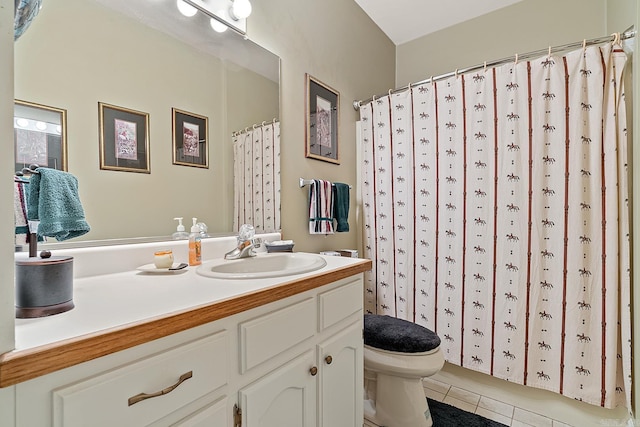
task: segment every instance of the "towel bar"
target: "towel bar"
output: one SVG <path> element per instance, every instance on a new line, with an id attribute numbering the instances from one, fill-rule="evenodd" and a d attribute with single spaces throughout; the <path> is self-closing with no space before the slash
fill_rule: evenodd
<path id="1" fill-rule="evenodd" d="M 23 176 L 26 174 L 39 174 L 38 170 L 36 169 L 40 166 L 36 164 L 30 164 L 28 168 L 22 168 L 22 170 L 15 173 L 16 176 Z"/>
<path id="2" fill-rule="evenodd" d="M 299 185 L 301 188 L 307 185 L 309 185 L 314 181 L 312 180 L 306 180 L 302 178 L 300 178 L 299 181 Z M 353 186 L 349 185 L 349 188 L 352 189 L 352 187 Z"/>

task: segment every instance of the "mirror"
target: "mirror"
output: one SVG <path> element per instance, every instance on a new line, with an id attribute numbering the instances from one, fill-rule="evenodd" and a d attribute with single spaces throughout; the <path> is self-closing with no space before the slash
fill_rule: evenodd
<path id="1" fill-rule="evenodd" d="M 182 217 L 187 228 L 193 217 L 207 224 L 210 235 L 227 234 L 233 232 L 233 156 L 232 133 L 279 117 L 279 58 L 252 42 L 229 30 L 221 34 L 211 30 L 208 17 L 199 14 L 188 19 L 179 13 L 174 0 L 59 0 L 45 3 L 37 18 L 15 44 L 15 98 L 33 103 L 54 106 L 67 111 L 67 170 L 78 178 L 80 195 L 91 232 L 75 240 L 94 241 L 170 236 L 176 229 L 175 217 Z M 149 174 L 100 169 L 99 150 L 99 102 L 148 114 L 149 122 Z M 173 163 L 173 109 L 189 112 L 208 119 L 208 168 Z"/>

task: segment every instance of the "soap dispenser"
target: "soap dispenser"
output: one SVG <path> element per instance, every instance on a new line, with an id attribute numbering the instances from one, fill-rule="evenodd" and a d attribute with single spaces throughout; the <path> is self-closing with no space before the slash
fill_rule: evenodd
<path id="1" fill-rule="evenodd" d="M 201 264 L 201 239 L 200 228 L 197 224 L 197 218 L 192 218 L 193 224 L 190 230 L 188 248 L 189 246 L 189 265 L 193 266 Z"/>
<path id="2" fill-rule="evenodd" d="M 186 232 L 182 220 L 183 222 L 183 217 L 177 217 L 173 219 L 179 222 L 177 229 L 172 235 L 173 240 L 189 239 L 189 233 Z"/>

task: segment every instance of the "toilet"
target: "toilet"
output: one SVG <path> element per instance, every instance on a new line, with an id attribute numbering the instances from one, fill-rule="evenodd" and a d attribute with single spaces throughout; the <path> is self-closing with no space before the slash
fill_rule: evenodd
<path id="1" fill-rule="evenodd" d="M 433 424 L 422 383 L 422 378 L 432 376 L 444 366 L 444 357 L 440 347 L 440 339 L 435 333 L 420 325 L 404 320 L 385 315 L 364 314 L 364 414 L 366 420 L 379 426 L 390 427 L 429 427 Z"/>

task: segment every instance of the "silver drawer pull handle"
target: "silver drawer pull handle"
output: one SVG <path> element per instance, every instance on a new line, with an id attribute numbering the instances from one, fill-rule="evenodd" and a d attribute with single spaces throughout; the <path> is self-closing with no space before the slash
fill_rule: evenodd
<path id="1" fill-rule="evenodd" d="M 190 371 L 180 376 L 178 382 L 173 385 L 154 393 L 146 394 L 148 393 L 141 393 L 131 397 L 128 400 L 128 405 L 131 406 L 139 402 L 147 399 L 165 395 L 173 391 L 185 381 L 193 377 L 193 373 L 194 372 Z"/>

